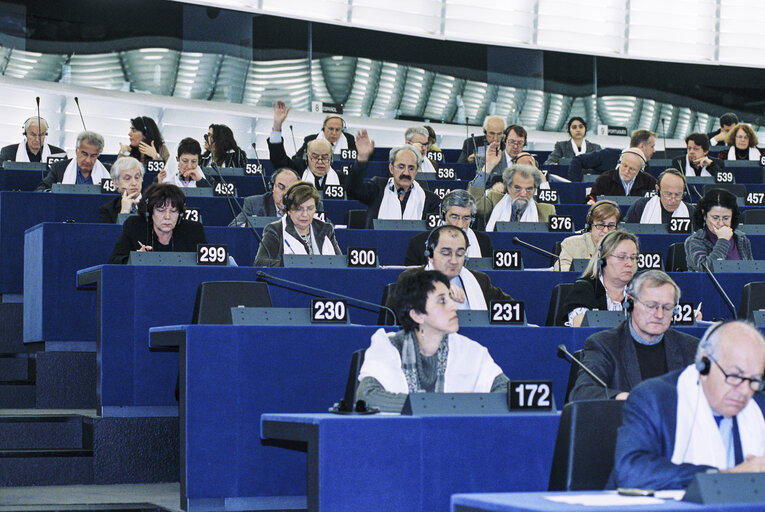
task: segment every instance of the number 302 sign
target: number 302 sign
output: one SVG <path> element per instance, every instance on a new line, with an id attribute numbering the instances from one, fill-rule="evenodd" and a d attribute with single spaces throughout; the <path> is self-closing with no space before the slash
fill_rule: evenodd
<path id="1" fill-rule="evenodd" d="M 552 381 L 535 381 L 525 380 L 523 381 L 510 381 L 508 384 L 508 406 L 510 410 L 528 409 L 543 410 L 553 410 L 552 387 Z"/>

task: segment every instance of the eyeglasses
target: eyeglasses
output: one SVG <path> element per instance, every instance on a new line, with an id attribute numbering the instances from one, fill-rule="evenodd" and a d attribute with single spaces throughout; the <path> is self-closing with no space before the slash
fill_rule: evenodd
<path id="1" fill-rule="evenodd" d="M 672 193 L 664 191 L 660 191 L 660 195 L 665 199 L 670 200 L 674 199 L 675 200 L 679 200 L 683 197 L 683 193 L 682 192 L 678 193 Z"/>
<path id="2" fill-rule="evenodd" d="M 526 194 L 531 195 L 535 192 L 535 187 L 532 187 L 524 188 L 517 185 L 513 185 L 511 188 L 517 195 L 521 192 L 525 192 Z"/>
<path id="3" fill-rule="evenodd" d="M 758 391 L 763 389 L 763 379 L 758 379 L 750 378 L 739 375 L 733 375 L 727 374 L 716 360 L 712 357 L 708 356 L 717 366 L 724 376 L 726 383 L 734 387 L 739 386 L 742 382 L 747 381 L 749 382 L 749 387 L 754 391 Z"/>
<path id="4" fill-rule="evenodd" d="M 455 223 L 460 221 L 465 222 L 470 222 L 474 219 L 472 215 L 468 215 L 462 216 L 455 214 L 449 214 L 447 217 L 450 222 Z"/>
<path id="5" fill-rule="evenodd" d="M 638 299 L 635 300 L 643 305 L 647 309 L 653 314 L 657 313 L 660 309 L 666 314 L 672 314 L 676 306 L 673 304 L 660 304 L 652 302 L 648 303 L 643 302 Z"/>
<path id="6" fill-rule="evenodd" d="M 593 228 L 599 231 L 610 231 L 614 230 L 617 226 L 617 224 L 615 223 L 603 224 L 605 223 L 595 223 L 597 224 L 593 224 Z"/>
<path id="7" fill-rule="evenodd" d="M 330 155 L 326 155 L 310 154 L 310 158 L 314 161 L 319 162 L 325 162 L 323 163 L 329 162 L 331 158 Z"/>
<path id="8" fill-rule="evenodd" d="M 507 145 L 508 145 L 519 148 L 524 146 L 525 142 L 524 140 L 519 140 L 507 139 Z"/>
<path id="9" fill-rule="evenodd" d="M 621 261 L 621 262 L 625 262 L 628 260 L 634 263 L 637 261 L 638 257 L 637 255 L 615 254 L 610 254 L 609 256 L 617 259 Z"/>

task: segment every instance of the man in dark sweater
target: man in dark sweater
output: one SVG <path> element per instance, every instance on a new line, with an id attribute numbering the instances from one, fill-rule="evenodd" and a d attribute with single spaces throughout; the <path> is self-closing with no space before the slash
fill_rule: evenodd
<path id="1" fill-rule="evenodd" d="M 681 218 L 688 218 L 693 221 L 695 208 L 690 204 L 682 200 L 686 187 L 686 179 L 682 172 L 673 167 L 662 172 L 659 176 L 656 196 L 641 198 L 630 207 L 624 219 L 626 223 L 661 224 L 668 225 L 672 217 Z"/>
<path id="2" fill-rule="evenodd" d="M 600 399 L 605 397 L 622 400 L 626 399 L 632 389 L 643 380 L 662 375 L 668 372 L 686 367 L 693 361 L 698 342 L 695 337 L 670 329 L 674 310 L 680 298 L 680 289 L 668 274 L 658 270 L 650 270 L 637 275 L 626 289 L 628 318 L 617 327 L 594 334 L 585 341 L 582 362 L 607 384 L 608 389 L 603 388 L 584 372 L 580 371 L 574 387 L 571 392 L 570 400 Z"/>

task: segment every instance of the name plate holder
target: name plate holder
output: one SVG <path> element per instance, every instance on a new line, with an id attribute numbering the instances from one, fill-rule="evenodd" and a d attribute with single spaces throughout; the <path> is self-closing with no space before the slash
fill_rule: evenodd
<path id="1" fill-rule="evenodd" d="M 682 501 L 703 504 L 741 503 L 760 503 L 765 502 L 765 473 L 697 473 L 687 489 Z"/>
<path id="2" fill-rule="evenodd" d="M 711 267 L 712 272 L 731 273 L 729 272 L 746 273 L 761 273 L 765 272 L 765 260 L 713 260 Z"/>
<path id="3" fill-rule="evenodd" d="M 251 215 L 247 217 L 247 223 L 243 227 L 263 228 L 269 224 L 278 220 L 279 220 L 279 217 L 259 216 Z"/>
<path id="4" fill-rule="evenodd" d="M 128 260 L 128 265 L 144 265 L 167 266 L 197 266 L 197 252 L 159 252 L 149 251 L 143 252 L 135 251 L 131 251 Z M 227 261 L 226 265 L 230 264 Z"/>
<path id="5" fill-rule="evenodd" d="M 213 189 L 208 187 L 189 187 L 181 189 L 186 197 L 213 197 Z"/>
<path id="6" fill-rule="evenodd" d="M 285 254 L 283 258 L 284 262 L 284 267 L 301 268 L 348 268 L 347 256 L 342 254 L 336 255 L 309 255 Z"/>
<path id="7" fill-rule="evenodd" d="M 495 229 L 498 232 L 505 232 L 522 233 L 535 232 L 544 233 L 549 232 L 548 225 L 546 222 L 518 222 L 500 221 L 496 222 Z"/>
<path id="8" fill-rule="evenodd" d="M 417 231 L 425 231 L 427 228 L 425 220 L 415 219 L 405 219 L 401 220 L 395 219 L 373 219 L 373 228 L 376 230 L 394 230 Z"/>
<path id="9" fill-rule="evenodd" d="M 412 393 L 407 396 L 401 415 L 421 416 L 442 415 L 489 415 L 508 414 L 507 393 Z"/>
<path id="10" fill-rule="evenodd" d="M 625 320 L 625 313 L 621 311 L 591 310 L 586 312 L 581 325 L 583 327 L 601 327 L 610 328 L 615 327 Z"/>
<path id="11" fill-rule="evenodd" d="M 232 325 L 312 325 L 310 310 L 309 308 L 285 308 L 263 307 L 231 307 Z"/>
<path id="12" fill-rule="evenodd" d="M 2 167 L 7 170 L 17 170 L 40 171 L 44 171 L 48 170 L 48 165 L 44 162 L 26 162 L 4 161 Z"/>
<path id="13" fill-rule="evenodd" d="M 85 194 L 102 194 L 101 187 L 100 185 L 90 184 L 70 184 L 54 183 L 51 187 L 51 192 L 56 193 Z"/>

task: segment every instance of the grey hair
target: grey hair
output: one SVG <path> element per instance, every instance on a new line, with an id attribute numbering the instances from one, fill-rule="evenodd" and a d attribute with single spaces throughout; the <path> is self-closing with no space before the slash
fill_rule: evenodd
<path id="1" fill-rule="evenodd" d="M 505 122 L 504 118 L 501 117 L 496 115 L 485 116 L 482 127 L 484 131 L 488 131 L 488 123 L 492 120 L 499 120 L 502 124 L 502 130 L 504 133 L 505 127 Z"/>
<path id="2" fill-rule="evenodd" d="M 144 173 L 144 166 L 136 159 L 132 157 L 121 157 L 116 160 L 111 167 L 110 172 L 112 179 L 115 183 L 119 180 L 120 172 L 130 170 L 137 168 L 140 172 L 142 180 L 143 179 Z"/>
<path id="3" fill-rule="evenodd" d="M 700 362 L 703 356 L 706 355 L 716 358 L 718 353 L 719 344 L 722 339 L 722 335 L 724 330 L 735 325 L 749 329 L 754 337 L 763 345 L 763 349 L 765 349 L 765 339 L 760 331 L 749 322 L 741 320 L 733 320 L 735 321 L 718 322 L 710 326 L 705 333 L 698 345 L 695 357 L 695 363 Z"/>
<path id="4" fill-rule="evenodd" d="M 408 128 L 405 132 L 405 141 L 411 141 L 411 137 L 416 134 L 423 135 L 427 139 L 431 138 L 428 132 L 424 127 L 420 126 L 415 126 Z"/>
<path id="5" fill-rule="evenodd" d="M 28 131 L 32 124 L 36 124 L 38 120 L 38 116 L 34 116 L 27 119 L 24 124 L 24 132 Z M 46 128 L 45 128 L 44 132 L 47 132 L 49 128 L 49 124 L 48 123 L 44 118 L 40 117 L 39 120 L 40 120 L 40 124 L 44 124 Z"/>
<path id="6" fill-rule="evenodd" d="M 416 157 L 418 170 L 420 169 L 422 161 L 422 156 L 420 152 L 413 145 L 407 144 L 403 144 L 405 145 L 392 147 L 389 154 L 389 162 L 392 166 L 394 164 L 397 154 L 401 151 L 407 150 L 412 152 Z"/>
<path id="7" fill-rule="evenodd" d="M 89 131 L 83 131 L 78 134 L 76 141 L 76 147 L 79 151 L 82 141 L 89 145 L 96 146 L 99 154 L 103 153 L 104 143 L 104 138 L 99 134 L 95 132 Z"/>
<path id="8" fill-rule="evenodd" d="M 466 190 L 462 189 L 457 189 L 447 194 L 442 201 L 441 205 L 441 209 L 444 214 L 448 211 L 449 208 L 454 206 L 459 207 L 469 207 L 471 210 L 471 215 L 475 216 L 477 212 L 477 206 L 475 198 Z"/>
<path id="9" fill-rule="evenodd" d="M 316 138 L 308 142 L 306 146 L 306 152 L 312 151 L 312 147 L 316 146 L 318 144 L 323 145 L 328 150 L 331 155 L 332 153 L 332 146 L 330 142 L 324 139 L 320 139 Z"/>
<path id="10" fill-rule="evenodd" d="M 507 189 L 509 187 L 516 173 L 523 177 L 527 178 L 531 177 L 534 181 L 535 193 L 539 187 L 543 179 L 542 173 L 536 168 L 530 165 L 518 164 L 513 164 L 503 170 L 503 181 Z"/>
<path id="11" fill-rule="evenodd" d="M 649 270 L 637 274 L 627 286 L 626 293 L 634 298 L 639 300 L 643 287 L 647 286 L 651 288 L 660 287 L 664 285 L 669 284 L 674 288 L 674 304 L 678 305 L 681 295 L 681 291 L 679 287 L 669 275 L 663 271 L 659 270 Z"/>

